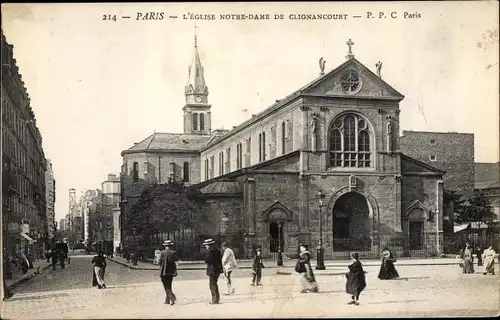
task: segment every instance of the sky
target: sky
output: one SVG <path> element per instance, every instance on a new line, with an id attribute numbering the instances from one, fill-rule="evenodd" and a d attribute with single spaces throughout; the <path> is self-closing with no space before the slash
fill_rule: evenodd
<path id="1" fill-rule="evenodd" d="M 27 89 L 42 137 L 45 156 L 52 160 L 56 183 L 56 220 L 68 213 L 69 189 L 75 188 L 79 197 L 85 190 L 100 188 L 108 173 L 119 173 L 122 160 L 120 153 L 155 132 L 182 132 L 184 95 L 193 49 L 193 38 L 195 21 L 199 49 L 212 104 L 212 128 L 230 128 L 315 79 L 319 72 L 318 60 L 321 56 L 327 61 L 325 71 L 333 69 L 345 61 L 347 39 L 354 41 L 353 52 L 358 60 L 374 71 L 377 60 L 383 62 L 382 78 L 406 97 L 401 103 L 400 125 L 402 130 L 475 133 L 475 162 L 497 162 L 499 158 L 498 2 L 395 2 L 296 3 L 275 3 L 88 4 L 2 4 L 2 26 L 8 42 L 14 45 L 14 54 Z M 220 20 L 220 13 L 261 14 L 284 14 L 284 20 Z M 330 13 L 347 14 L 347 20 L 293 20 L 289 14 Z M 164 20 L 137 20 L 137 14 L 164 12 Z M 190 13 L 215 14 L 216 20 L 190 20 Z M 403 18 L 405 13 L 420 13 L 420 18 Z M 116 15 L 118 20 L 103 20 L 103 15 Z M 397 12 L 397 18 L 390 19 L 391 12 Z M 366 18 L 370 11 L 376 18 Z M 387 18 L 378 18 L 382 11 Z"/>

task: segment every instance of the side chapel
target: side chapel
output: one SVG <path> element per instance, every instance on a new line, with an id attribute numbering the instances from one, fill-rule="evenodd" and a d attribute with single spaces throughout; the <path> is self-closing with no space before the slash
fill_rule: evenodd
<path id="1" fill-rule="evenodd" d="M 211 130 L 211 106 L 208 102 L 208 91 L 195 37 L 194 55 L 185 91 L 186 101 L 184 108 L 184 133 L 155 133 L 122 153 L 124 164 L 122 186 L 125 205 L 122 214 L 126 214 L 144 186 L 152 182 L 166 183 L 168 179 L 181 180 L 199 189 L 210 201 L 212 222 L 204 227 L 205 233 L 224 239 L 229 239 L 240 231 L 244 238 L 244 250 L 248 256 L 253 246 L 261 246 L 264 257 L 280 250 L 290 257 L 295 255 L 301 242 L 309 244 L 314 254 L 321 232 L 326 259 L 343 257 L 355 249 L 363 256 L 378 256 L 384 245 L 404 254 L 420 250 L 442 252 L 443 208 L 443 171 L 401 153 L 399 141 L 399 104 L 405 97 L 381 78 L 381 62 L 377 63 L 375 73 L 356 59 L 352 51 L 353 42 L 349 39 L 345 62 L 325 74 L 325 62 L 322 57 L 319 62 L 320 75 L 308 84 L 280 100 L 231 130 Z M 325 196 L 321 207 L 316 196 L 320 190 Z"/>

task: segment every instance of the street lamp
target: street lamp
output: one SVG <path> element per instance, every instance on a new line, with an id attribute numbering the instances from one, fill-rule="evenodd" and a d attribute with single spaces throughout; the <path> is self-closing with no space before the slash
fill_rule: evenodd
<path id="1" fill-rule="evenodd" d="M 326 268 L 324 264 L 324 251 L 323 244 L 322 223 L 322 211 L 323 203 L 325 196 L 322 192 L 323 191 L 319 190 L 316 195 L 316 199 L 318 204 L 319 210 L 319 230 L 320 228 L 319 244 L 317 248 L 317 259 L 316 270 L 325 270 Z"/>
<path id="2" fill-rule="evenodd" d="M 132 228 L 133 233 L 134 247 L 135 249 L 136 245 L 136 228 L 134 228 L 136 227 Z"/>
<path id="3" fill-rule="evenodd" d="M 283 261 L 281 243 L 281 233 L 282 223 L 280 222 L 278 222 L 278 248 L 277 265 L 279 266 L 283 266 Z"/>

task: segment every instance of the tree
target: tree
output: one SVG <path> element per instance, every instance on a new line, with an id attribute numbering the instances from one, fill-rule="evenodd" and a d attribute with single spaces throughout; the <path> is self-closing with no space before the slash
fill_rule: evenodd
<path id="1" fill-rule="evenodd" d="M 187 187 L 182 183 L 176 182 L 170 182 L 166 184 L 153 184 L 144 189 L 138 201 L 132 207 L 132 209 L 125 222 L 125 228 L 130 232 L 134 227 L 136 232 L 145 235 L 153 235 L 162 232 L 169 233 L 193 227 L 196 220 L 206 218 L 205 201 L 199 190 Z"/>
<path id="2" fill-rule="evenodd" d="M 461 198 L 455 202 L 455 222 L 462 224 L 465 223 L 477 222 L 481 222 L 485 223 L 489 226 L 491 226 L 496 218 L 496 216 L 492 209 L 492 206 L 489 199 L 477 196 L 469 198 Z"/>

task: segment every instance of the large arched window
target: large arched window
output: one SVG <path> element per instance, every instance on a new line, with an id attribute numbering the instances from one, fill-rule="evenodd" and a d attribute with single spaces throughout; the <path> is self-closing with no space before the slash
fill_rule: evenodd
<path id="1" fill-rule="evenodd" d="M 284 120 L 281 125 L 281 153 L 284 154 L 285 154 L 286 150 L 285 141 L 286 143 L 286 128 Z"/>
<path id="2" fill-rule="evenodd" d="M 199 128 L 200 126 L 199 130 L 204 130 L 205 128 L 205 122 L 204 115 L 205 114 L 201 113 L 199 115 Z"/>
<path id="3" fill-rule="evenodd" d="M 183 165 L 183 181 L 185 182 L 189 182 L 189 177 L 190 169 L 189 164 L 188 162 L 184 162 Z"/>
<path id="4" fill-rule="evenodd" d="M 193 113 L 192 118 L 193 130 L 198 130 L 198 113 Z"/>
<path id="5" fill-rule="evenodd" d="M 367 168 L 372 166 L 372 160 L 371 139 L 368 124 L 366 120 L 359 116 L 354 114 L 347 114 L 339 117 L 334 120 L 331 126 L 330 133 L 329 149 L 330 153 L 330 167 L 350 167 Z"/>

